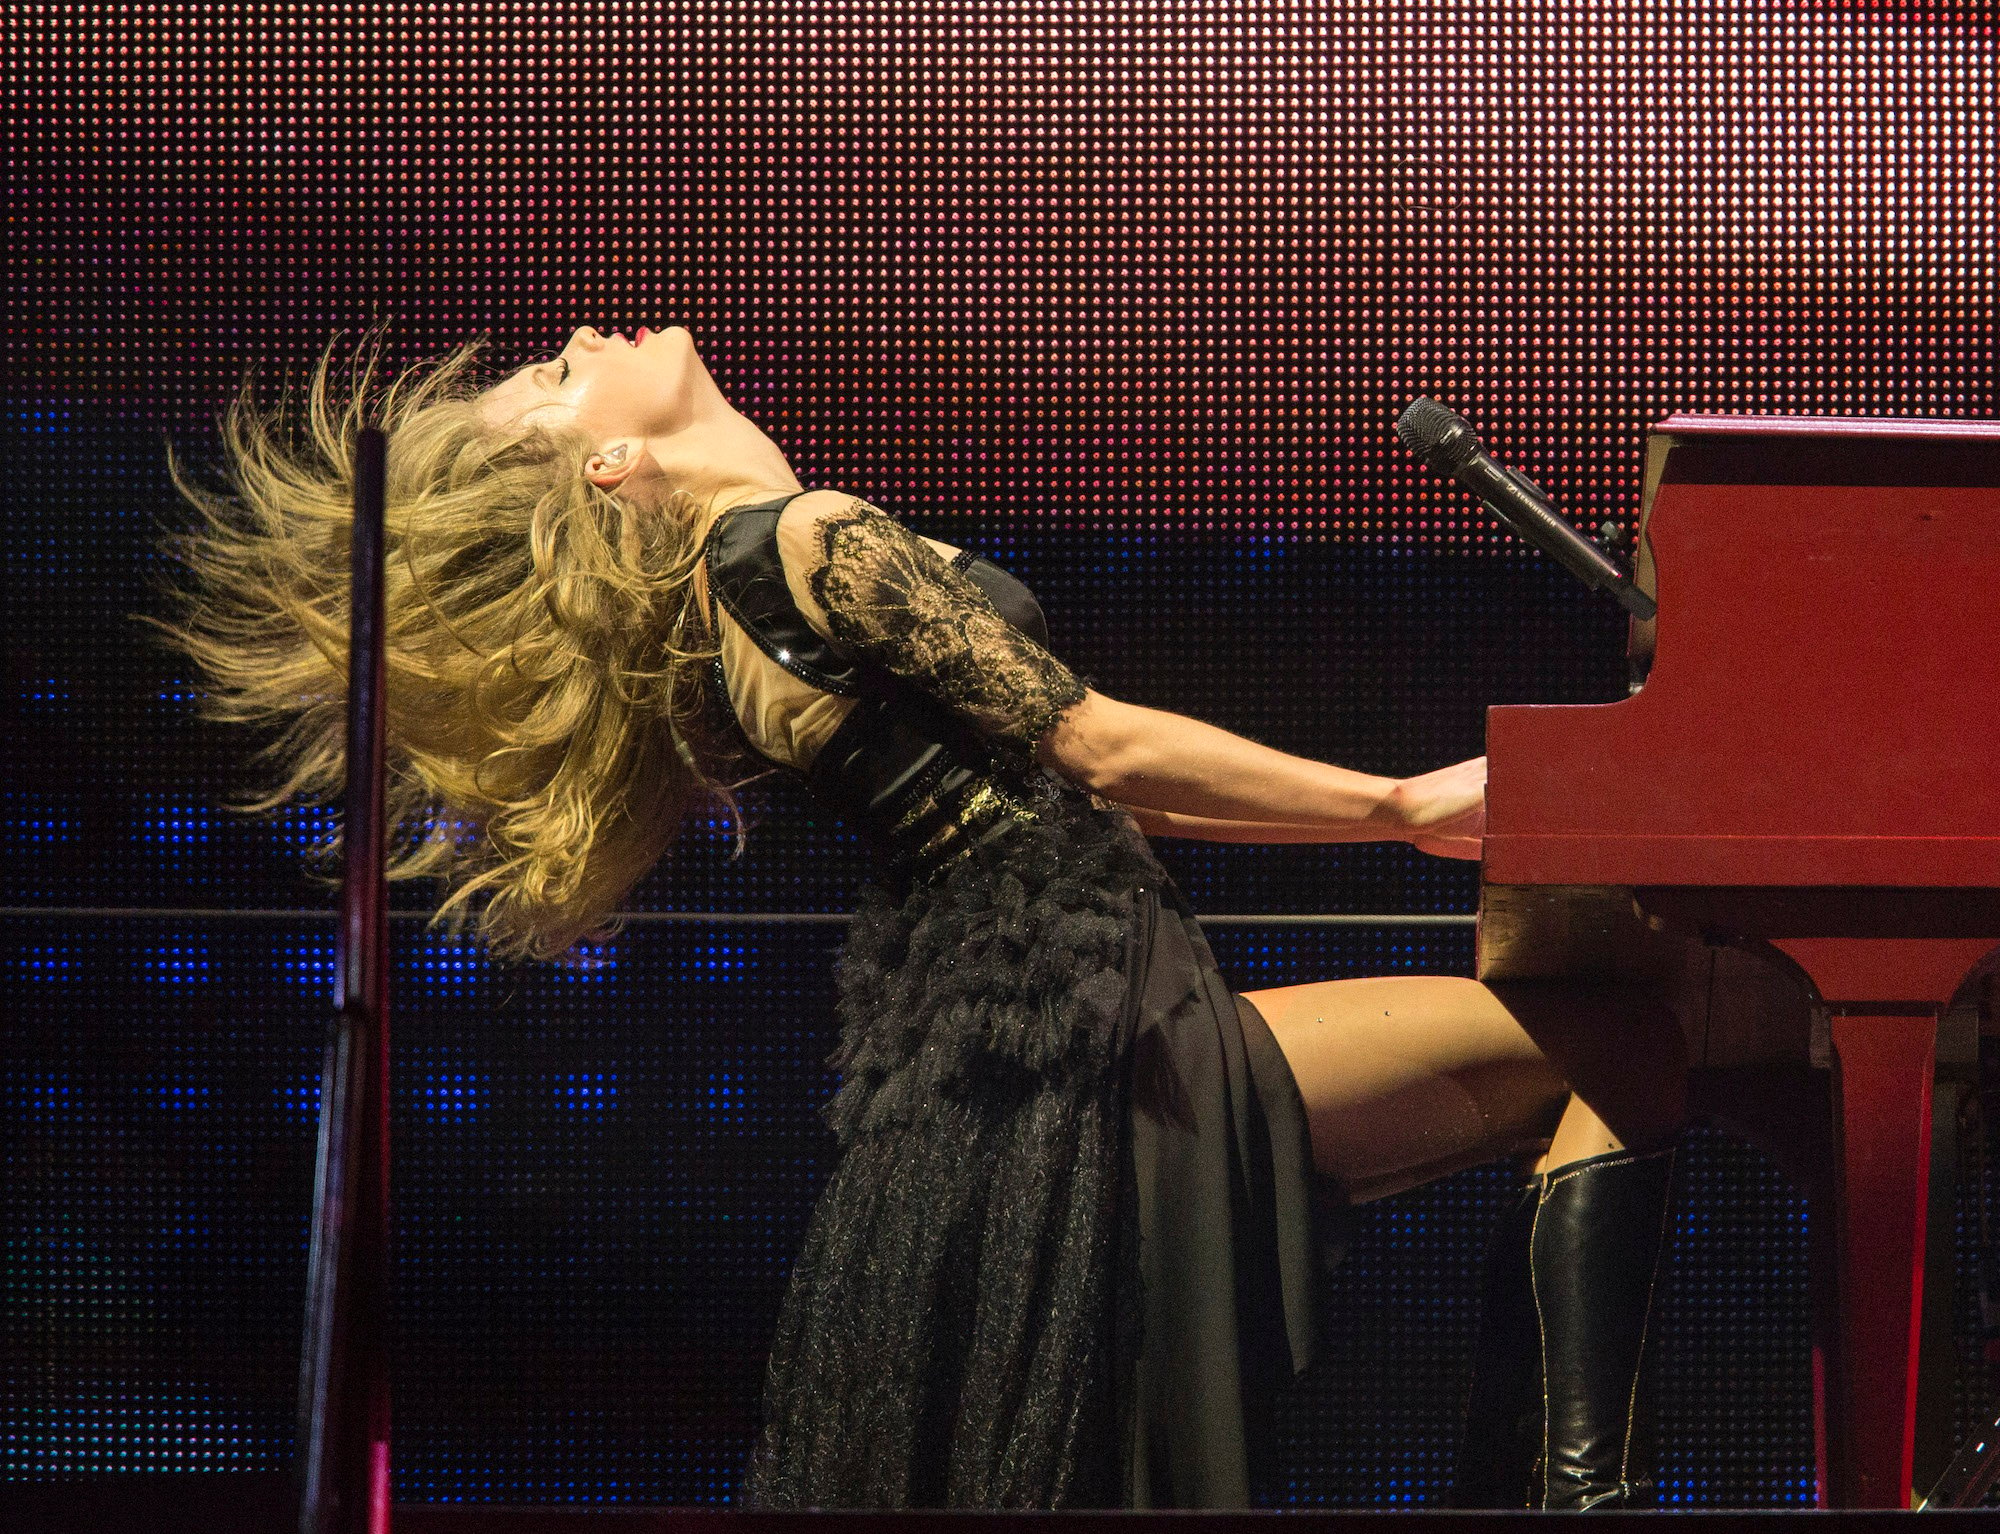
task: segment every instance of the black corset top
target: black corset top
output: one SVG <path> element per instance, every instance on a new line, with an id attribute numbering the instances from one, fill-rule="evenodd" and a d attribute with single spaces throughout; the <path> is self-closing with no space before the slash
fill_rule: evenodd
<path id="1" fill-rule="evenodd" d="M 1023 750 L 981 735 L 913 684 L 837 650 L 809 624 L 793 600 L 780 559 L 776 530 L 789 497 L 728 512 L 711 527 L 704 553 L 711 602 L 724 608 L 763 654 L 792 675 L 821 691 L 858 700 L 803 775 L 816 796 L 836 812 L 867 827 L 895 872 L 924 878 L 1017 823 L 1040 818 L 1055 785 Z M 1028 588 L 999 565 L 963 550 L 952 562 L 994 605 L 1009 624 L 1040 645 L 1049 637 L 1044 613 Z M 707 669 L 710 697 L 729 722 L 735 719 L 719 655 Z"/>

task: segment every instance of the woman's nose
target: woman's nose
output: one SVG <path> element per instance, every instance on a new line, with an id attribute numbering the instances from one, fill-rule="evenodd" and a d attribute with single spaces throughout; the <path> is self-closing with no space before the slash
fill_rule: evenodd
<path id="1" fill-rule="evenodd" d="M 600 348 L 606 339 L 593 327 L 587 325 L 578 327 L 572 334 L 571 340 L 573 344 L 579 343 L 589 349 Z"/>

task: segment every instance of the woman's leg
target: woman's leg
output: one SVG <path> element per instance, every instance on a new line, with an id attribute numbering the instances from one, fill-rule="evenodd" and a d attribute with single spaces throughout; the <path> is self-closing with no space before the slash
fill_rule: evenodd
<path id="1" fill-rule="evenodd" d="M 1619 1507 L 1646 1500 L 1639 1380 L 1663 1229 L 1672 1140 L 1685 1113 L 1685 1043 L 1672 1013 L 1627 986 L 1518 981 L 1494 987 L 1451 977 L 1399 977 L 1318 984 L 1251 993 L 1291 1065 L 1307 1109 L 1316 1164 L 1360 1202 L 1460 1167 L 1545 1144 L 1529 1197 L 1504 1223 L 1490 1260 L 1479 1358 L 1455 1503 L 1461 1506 Z"/>
<path id="2" fill-rule="evenodd" d="M 1623 1147 L 1648 1147 L 1672 1139 L 1685 1115 L 1685 1043 L 1676 1019 L 1627 985 L 1530 981 L 1488 985 L 1458 976 L 1399 976 L 1330 981 L 1252 992 L 1246 996 L 1268 1023 L 1297 1080 L 1310 1121 L 1315 1162 L 1359 1203 L 1407 1188 L 1449 1171 L 1547 1145 L 1539 1171 Z"/>
<path id="3" fill-rule="evenodd" d="M 1679 1020 L 1641 983 L 1558 981 L 1489 982 L 1488 988 L 1575 1092 L 1539 1172 L 1623 1148 L 1648 1149 L 1674 1140 L 1686 1118 L 1687 1042 Z"/>

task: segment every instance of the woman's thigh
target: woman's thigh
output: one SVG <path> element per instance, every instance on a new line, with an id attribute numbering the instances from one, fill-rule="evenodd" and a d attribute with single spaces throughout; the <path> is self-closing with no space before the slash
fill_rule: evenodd
<path id="1" fill-rule="evenodd" d="M 1451 976 L 1398 976 L 1330 981 L 1247 993 L 1285 1054 L 1307 1109 L 1316 1166 L 1339 1181 L 1355 1202 L 1384 1196 L 1453 1170 L 1504 1155 L 1538 1152 L 1547 1144 L 1568 1094 L 1565 1079 L 1510 1010 L 1480 982 Z"/>
<path id="2" fill-rule="evenodd" d="M 1621 1145 L 1649 1145 L 1673 1134 L 1685 1116 L 1686 1047 L 1680 1024 L 1644 988 L 1622 983 L 1511 981 L 1490 986 L 1461 976 L 1400 976 L 1322 982 L 1249 993 L 1282 1048 L 1305 1101 L 1318 1168 L 1341 1180 L 1356 1201 L 1377 1197 L 1484 1160 L 1542 1150 L 1555 1134 L 1553 1164 Z M 1558 1134 L 1555 1127 L 1570 1091 L 1576 1096 Z"/>

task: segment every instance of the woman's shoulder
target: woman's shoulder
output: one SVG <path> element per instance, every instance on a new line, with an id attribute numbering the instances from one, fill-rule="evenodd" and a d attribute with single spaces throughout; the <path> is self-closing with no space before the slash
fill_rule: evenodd
<path id="1" fill-rule="evenodd" d="M 784 517 L 809 522 L 831 512 L 856 507 L 876 511 L 881 511 L 863 497 L 845 490 L 821 487 L 808 489 L 791 497 L 784 509 Z"/>
<path id="2" fill-rule="evenodd" d="M 887 514 L 864 498 L 839 489 L 813 488 L 793 496 L 785 505 L 778 520 L 778 535 L 782 543 L 802 548 L 814 539 L 822 525 L 835 518 Z"/>
<path id="3" fill-rule="evenodd" d="M 820 541 L 820 529 L 832 517 L 850 508 L 874 511 L 856 496 L 832 490 L 757 493 L 739 499 L 714 513 L 701 537 L 705 565 L 725 587 L 758 581 L 771 571 L 773 560 L 790 574 L 811 568 L 813 551 Z"/>
<path id="4" fill-rule="evenodd" d="M 900 528 L 904 527 L 896 518 L 862 496 L 836 489 L 812 489 L 792 498 L 779 517 L 776 532 L 779 549 L 788 569 L 811 570 L 825 559 L 828 532 L 862 521 L 879 518 Z M 948 561 L 960 552 L 954 545 L 926 537 L 922 541 Z"/>

